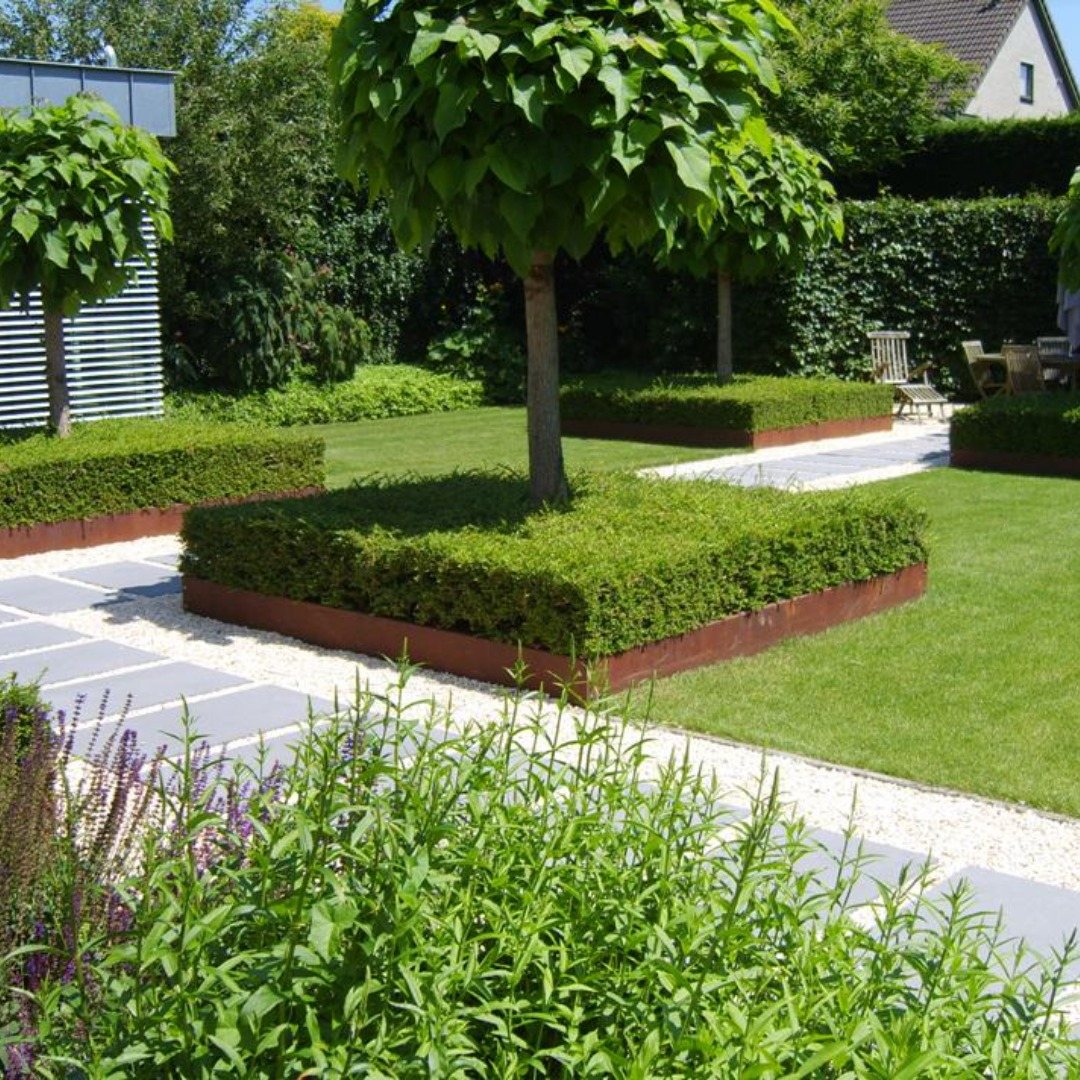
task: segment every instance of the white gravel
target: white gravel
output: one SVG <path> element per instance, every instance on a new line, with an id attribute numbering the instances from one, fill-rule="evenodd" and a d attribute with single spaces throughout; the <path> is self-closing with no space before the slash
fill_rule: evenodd
<path id="1" fill-rule="evenodd" d="M 973 798 L 784 754 L 659 728 L 652 731 L 656 755 L 663 759 L 688 749 L 692 760 L 713 771 L 735 801 L 745 801 L 741 793 L 757 790 L 760 778 L 778 770 L 783 798 L 812 826 L 841 831 L 850 823 L 868 840 L 932 855 L 943 878 L 968 864 L 1080 891 L 1080 821 L 986 799 Z M 394 666 L 385 660 L 311 646 L 277 635 L 224 624 L 183 612 L 179 596 L 134 600 L 123 605 L 36 618 L 91 635 L 225 671 L 255 681 L 291 688 L 320 697 L 351 701 L 357 682 L 379 694 L 392 689 L 398 679 Z M 179 552 L 178 537 L 161 537 L 93 548 L 0 561 L 0 579 L 36 574 L 50 575 L 74 568 Z M 419 671 L 410 679 L 406 700 L 430 700 L 453 709 L 457 723 L 499 716 L 505 690 L 455 676 Z"/>

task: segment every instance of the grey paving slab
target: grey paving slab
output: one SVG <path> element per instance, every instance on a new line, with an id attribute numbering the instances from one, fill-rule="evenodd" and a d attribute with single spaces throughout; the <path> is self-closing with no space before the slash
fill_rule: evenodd
<path id="1" fill-rule="evenodd" d="M 0 657 L 6 656 L 27 650 L 40 649 L 81 640 L 89 640 L 82 634 L 46 623 L 29 620 L 24 620 L 18 623 L 0 626 Z"/>
<path id="2" fill-rule="evenodd" d="M 48 696 L 54 708 L 62 709 L 71 716 L 79 696 L 85 696 L 80 715 L 86 720 L 96 716 L 104 696 L 108 691 L 106 715 L 116 714 L 122 709 L 128 696 L 132 698 L 131 709 L 135 710 L 177 702 L 181 699 L 243 685 L 246 680 L 208 668 L 184 662 L 177 662 L 119 675 L 107 675 L 81 681 L 51 691 Z"/>
<path id="3" fill-rule="evenodd" d="M 293 690 L 270 686 L 249 686 L 212 698 L 191 703 L 188 709 L 196 734 L 214 747 L 254 737 L 264 732 L 307 723 L 309 717 L 308 696 Z M 149 753 L 164 745 L 167 754 L 176 754 L 182 749 L 183 707 L 177 705 L 139 716 L 125 718 L 122 725 L 135 731 L 141 748 Z M 86 754 L 94 732 L 92 727 L 75 732 L 73 751 L 77 754 Z M 253 764 L 257 758 L 257 744 L 251 747 L 230 749 L 227 756 L 243 758 Z M 327 700 L 312 698 L 310 707 L 316 715 L 328 713 L 333 705 Z M 102 739 L 119 721 L 111 721 L 102 725 Z M 279 738 L 273 744 L 282 745 Z"/>
<path id="4" fill-rule="evenodd" d="M 0 581 L 0 603 L 37 614 L 55 614 L 88 608 L 107 597 L 99 590 L 74 583 L 36 576 L 28 576 Z"/>
<path id="5" fill-rule="evenodd" d="M 846 842 L 847 877 L 853 877 L 850 871 L 857 852 L 859 856 L 859 871 L 853 878 L 848 895 L 850 902 L 859 905 L 877 900 L 880 894 L 879 884 L 887 888 L 895 886 L 905 874 L 909 879 L 927 860 L 927 854 L 868 841 L 855 837 Z M 813 847 L 794 864 L 799 871 L 813 873 L 824 886 L 831 887 L 836 883 L 839 866 L 845 851 L 845 837 L 841 833 L 819 829 L 811 829 L 806 836 Z"/>
<path id="6" fill-rule="evenodd" d="M 181 592 L 180 576 L 172 569 L 162 566 L 150 566 L 140 562 L 126 561 L 65 571 L 62 576 L 78 582 L 87 583 L 138 596 L 158 596 Z"/>
<path id="7" fill-rule="evenodd" d="M 961 879 L 966 880 L 973 890 L 972 909 L 986 912 L 996 918 L 998 911 L 1002 914 L 1004 935 L 1010 938 L 1023 939 L 1028 946 L 1045 956 L 1061 948 L 1066 938 L 1075 930 L 1080 930 L 1080 892 L 1044 884 L 970 865 L 961 870 L 928 892 L 928 898 L 939 899 L 955 888 Z M 1073 977 L 1080 977 L 1080 966 L 1074 966 Z"/>
<path id="8" fill-rule="evenodd" d="M 0 624 L 7 624 L 22 620 L 25 617 L 21 614 L 3 611 L 0 611 Z"/>
<path id="9" fill-rule="evenodd" d="M 176 553 L 163 553 L 147 556 L 145 561 L 170 568 L 174 570 L 178 568 L 181 556 Z"/>
<path id="10" fill-rule="evenodd" d="M 92 640 L 70 645 L 47 649 L 8 659 L 3 666 L 14 673 L 19 680 L 39 682 L 44 687 L 70 680 L 99 675 L 123 668 L 165 660 L 161 655 L 107 641 Z"/>
<path id="11" fill-rule="evenodd" d="M 305 723 L 309 716 L 309 696 L 298 691 L 272 686 L 251 686 L 223 695 L 191 704 L 188 710 L 193 718 L 195 729 L 214 746 L 290 725 Z M 162 711 L 128 723 L 154 722 L 155 726 L 178 731 L 183 711 L 182 706 L 171 706 Z M 323 699 L 311 698 L 311 709 L 316 714 L 326 714 L 332 709 L 332 703 Z"/>

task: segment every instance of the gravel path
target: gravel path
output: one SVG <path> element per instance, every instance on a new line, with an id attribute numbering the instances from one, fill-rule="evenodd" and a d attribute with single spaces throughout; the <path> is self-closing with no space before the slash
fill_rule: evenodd
<path id="1" fill-rule="evenodd" d="M 970 865 L 1080 892 L 1080 822 L 995 801 L 968 797 L 779 753 L 658 728 L 651 732 L 658 760 L 688 749 L 692 760 L 715 772 L 723 787 L 745 803 L 744 793 L 756 790 L 761 777 L 778 769 L 783 797 L 811 826 L 840 832 L 852 821 L 860 835 L 873 842 L 933 855 L 943 878 Z M 204 665 L 251 680 L 291 688 L 313 696 L 350 701 L 358 683 L 380 694 L 393 688 L 397 680 L 396 668 L 385 660 L 313 647 L 273 634 L 223 624 L 184 612 L 176 594 L 39 617 L 44 621 L 105 640 Z M 180 551 L 177 538 L 153 538 L 128 543 L 0 561 L 0 581 L 32 574 L 49 576 L 73 569 L 124 561 L 141 561 Z M 505 699 L 504 690 L 458 677 L 421 671 L 410 679 L 406 700 L 430 700 L 452 709 L 458 723 L 497 717 Z"/>

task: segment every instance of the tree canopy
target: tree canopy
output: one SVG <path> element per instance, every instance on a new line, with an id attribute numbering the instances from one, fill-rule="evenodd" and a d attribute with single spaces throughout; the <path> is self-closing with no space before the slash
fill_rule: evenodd
<path id="1" fill-rule="evenodd" d="M 514 0 L 476 3 L 352 0 L 335 35 L 330 64 L 339 116 L 339 167 L 353 181 L 364 169 L 373 188 L 388 193 L 395 232 L 404 246 L 428 243 L 443 212 L 462 243 L 505 258 L 524 275 L 536 250 L 581 256 L 601 237 L 611 248 L 639 247 L 658 238 L 669 247 L 688 218 L 707 228 L 715 217 L 719 190 L 729 181 L 728 163 L 713 154 L 716 131 L 734 132 L 760 110 L 760 93 L 778 89 L 766 46 L 786 21 L 769 0 L 721 4 L 710 0 L 623 3 Z"/>
<path id="2" fill-rule="evenodd" d="M 939 117 L 961 106 L 972 69 L 938 46 L 922 44 L 893 30 L 886 19 L 887 0 L 788 0 L 783 7 L 799 32 L 777 39 L 771 52 L 784 93 L 767 104 L 771 122 L 778 130 L 797 136 L 804 144 L 825 155 L 837 171 L 873 171 L 898 158 L 918 144 Z"/>
<path id="3" fill-rule="evenodd" d="M 134 262 L 150 257 L 142 226 L 144 216 L 159 236 L 168 240 L 173 235 L 168 210 L 168 175 L 172 168 L 152 134 L 121 124 L 115 111 L 99 99 L 75 95 L 64 104 L 17 110 L 0 110 L 0 307 L 17 297 L 28 303 L 32 291 L 39 288 L 44 314 L 51 425 L 62 435 L 69 427 L 62 317 L 75 314 L 82 306 L 120 293 L 135 270 Z"/>
<path id="4" fill-rule="evenodd" d="M 141 227 L 144 213 L 159 236 L 170 240 L 172 232 L 168 208 L 168 177 L 171 167 L 153 136 L 137 128 L 121 124 L 115 111 L 99 99 L 77 95 L 62 105 L 0 111 L 0 305 L 16 297 L 27 300 L 32 291 L 40 288 L 45 306 L 71 316 L 83 306 L 121 292 L 133 271 L 131 261 L 149 256 Z"/>

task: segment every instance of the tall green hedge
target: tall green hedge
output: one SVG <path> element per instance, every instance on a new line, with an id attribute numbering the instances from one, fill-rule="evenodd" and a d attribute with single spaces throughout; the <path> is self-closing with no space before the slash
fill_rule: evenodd
<path id="1" fill-rule="evenodd" d="M 0 527 L 24 526 L 183 504 L 244 497 L 258 493 L 291 491 L 324 484 L 322 439 L 235 426 L 130 419 L 76 425 L 70 438 L 59 439 L 41 434 L 27 436 L 7 435 L 0 443 Z"/>
<path id="2" fill-rule="evenodd" d="M 912 198 L 977 198 L 989 195 L 1022 195 L 1032 193 L 1063 194 L 1074 169 L 1080 164 L 1080 113 L 1061 117 L 1021 120 L 941 122 L 918 150 L 878 175 L 840 177 L 839 187 L 843 195 L 872 199 L 881 190 Z"/>
<path id="3" fill-rule="evenodd" d="M 1033 196 L 1025 199 L 954 200 L 922 202 L 894 199 L 846 205 L 847 233 L 843 242 L 813 256 L 802 271 L 759 287 L 738 289 L 736 308 L 736 367 L 776 367 L 797 372 L 854 375 L 870 370 L 866 332 L 877 327 L 911 331 L 910 357 L 917 362 L 934 361 L 938 385 L 964 393 L 972 390 L 959 342 L 974 338 L 995 349 L 1005 340 L 1031 341 L 1038 335 L 1055 333 L 1057 264 L 1046 248 L 1061 201 Z"/>

